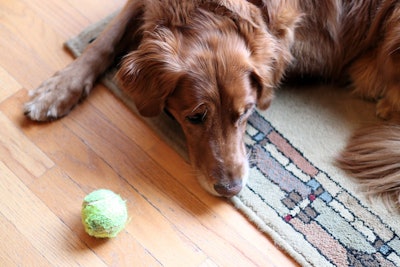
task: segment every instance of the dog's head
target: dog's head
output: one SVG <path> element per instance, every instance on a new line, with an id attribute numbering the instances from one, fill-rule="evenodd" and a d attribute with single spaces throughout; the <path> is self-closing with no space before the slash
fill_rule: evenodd
<path id="1" fill-rule="evenodd" d="M 280 80 L 283 70 L 279 69 L 280 57 L 288 57 L 281 49 L 276 38 L 268 30 L 258 9 L 247 3 L 245 7 L 216 5 L 198 6 L 183 16 L 185 21 L 177 23 L 164 17 L 163 23 L 145 20 L 142 40 L 138 48 L 125 57 L 118 75 L 121 85 L 132 97 L 140 113 L 144 116 L 156 116 L 166 108 L 180 124 L 185 134 L 191 162 L 198 171 L 198 178 L 203 187 L 212 194 L 229 197 L 238 193 L 246 183 L 248 172 L 248 163 L 243 139 L 247 120 L 256 106 L 264 110 L 268 107 L 273 96 L 273 88 Z"/>

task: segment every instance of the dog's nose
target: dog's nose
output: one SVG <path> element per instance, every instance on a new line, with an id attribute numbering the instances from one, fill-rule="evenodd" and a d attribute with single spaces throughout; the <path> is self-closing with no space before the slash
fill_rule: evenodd
<path id="1" fill-rule="evenodd" d="M 214 185 L 214 188 L 216 192 L 222 196 L 230 198 L 236 195 L 241 191 L 242 187 L 242 182 L 240 181 L 233 181 L 235 182 L 225 183 L 219 183 Z"/>

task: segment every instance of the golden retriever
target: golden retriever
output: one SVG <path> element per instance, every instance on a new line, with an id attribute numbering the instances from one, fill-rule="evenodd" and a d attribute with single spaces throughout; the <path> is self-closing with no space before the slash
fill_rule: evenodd
<path id="1" fill-rule="evenodd" d="M 132 97 L 140 113 L 144 116 L 155 116 L 166 109 L 180 124 L 185 134 L 192 164 L 198 170 L 200 182 L 206 190 L 215 195 L 229 197 L 237 194 L 245 185 L 248 174 L 248 165 L 243 139 L 247 119 L 256 106 L 261 109 L 267 109 L 274 95 L 274 91 L 287 76 L 318 76 L 328 80 L 350 79 L 355 92 L 364 97 L 377 100 L 377 114 L 381 117 L 388 118 L 400 110 L 400 2 L 392 0 L 328 0 L 324 1 L 304 0 L 130 0 L 102 34 L 85 50 L 84 54 L 29 94 L 32 98 L 25 106 L 25 114 L 33 120 L 44 121 L 64 116 L 84 97 L 88 94 L 99 76 L 111 65 L 116 57 L 124 56 L 117 76 L 123 89 Z M 391 169 L 399 169 L 400 160 L 394 157 L 395 151 L 385 151 L 374 146 L 394 147 L 388 140 L 388 133 L 383 129 L 376 132 L 381 139 L 369 138 L 370 132 L 362 133 L 353 139 L 339 161 L 342 167 L 359 175 L 375 193 L 399 192 L 399 176 Z M 379 179 L 382 173 L 394 176 L 386 180 Z M 381 158 L 391 158 L 383 163 Z"/>

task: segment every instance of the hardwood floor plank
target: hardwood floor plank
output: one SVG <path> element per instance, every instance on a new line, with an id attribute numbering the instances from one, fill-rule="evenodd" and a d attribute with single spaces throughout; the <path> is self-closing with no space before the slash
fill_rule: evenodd
<path id="1" fill-rule="evenodd" d="M 150 127 L 127 107 L 117 98 L 103 84 L 99 84 L 86 101 L 98 109 L 105 115 L 103 118 L 107 120 L 111 127 L 117 128 L 134 142 L 135 142 L 145 151 L 149 151 L 152 147 L 160 145 L 163 141 L 152 131 Z"/>
<path id="2" fill-rule="evenodd" d="M 123 7 L 127 0 L 120 0 L 102 1 L 100 6 L 98 0 L 87 0 L 83 1 L 79 0 L 67 0 L 71 5 L 77 9 L 80 13 L 91 21 L 92 24 L 103 18 L 109 15 L 113 12 Z"/>
<path id="3" fill-rule="evenodd" d="M 41 81 L 50 75 L 53 71 L 46 67 L 42 60 L 37 57 L 27 48 L 21 45 L 17 39 L 12 33 L 1 30 L 0 34 L 3 38 L 0 38 L 0 51 L 1 55 L 0 60 L 0 65 L 23 87 L 31 89 L 39 85 Z M 0 19 L 0 24 L 2 23 Z M 25 59 L 29 58 L 29 60 Z"/>
<path id="4" fill-rule="evenodd" d="M 32 264 L 32 262 L 40 262 L 43 267 L 51 265 L 43 255 L 23 236 L 9 220 L 0 213 L 0 232 L 2 235 L 2 242 L 0 242 L 0 264 L 3 266 L 28 266 Z"/>
<path id="5" fill-rule="evenodd" d="M 17 92 L 17 90 L 21 89 L 22 87 L 5 69 L 0 66 L 0 103 L 13 94 Z"/>
<path id="6" fill-rule="evenodd" d="M 67 265 L 75 265 L 79 264 L 89 266 L 89 265 L 104 266 L 103 262 L 77 238 L 75 234 L 36 197 L 1 161 L 0 164 L 0 172 L 2 175 L 0 186 L 0 201 L 2 204 L 0 207 L 0 212 L 21 234 L 25 238 L 54 266 L 62 262 Z"/>
<path id="7" fill-rule="evenodd" d="M 54 163 L 25 136 L 24 136 L 4 114 L 0 112 L 0 124 L 3 128 L 0 132 L 0 160 L 10 168 L 15 173 L 21 177 L 25 177 L 27 172 L 35 177 L 39 177 L 50 168 L 54 166 Z M 24 179 L 25 183 L 28 180 Z"/>
<path id="8" fill-rule="evenodd" d="M 61 160 L 64 162 L 58 162 L 58 165 L 63 167 L 74 180 L 78 184 L 89 192 L 98 188 L 108 188 L 122 195 L 127 201 L 129 209 L 129 213 L 132 219 L 127 227 L 127 232 L 131 234 L 153 255 L 161 262 L 168 265 L 178 265 L 189 266 L 189 263 L 193 263 L 202 261 L 206 257 L 199 253 L 196 249 L 186 237 L 177 235 L 175 227 L 159 213 L 158 209 L 139 194 L 117 174 L 115 174 L 113 168 L 101 160 L 91 151 L 86 149 L 82 151 L 78 148 L 85 145 L 80 146 L 75 143 L 80 141 L 76 138 L 73 142 L 72 137 L 68 138 L 63 132 L 69 146 L 73 145 L 75 153 L 65 147 L 65 152 L 72 156 Z M 83 157 L 90 159 L 89 170 L 83 170 L 86 162 L 79 162 L 79 158 L 74 156 L 77 154 L 84 155 Z M 174 246 L 174 252 L 182 256 L 181 258 L 177 258 L 164 248 Z M 159 233 L 162 233 L 163 238 L 159 238 Z M 199 257 L 197 261 L 196 258 L 197 253 Z M 74 162 L 69 162 L 72 158 Z"/>
<path id="9" fill-rule="evenodd" d="M 81 11 L 72 5 L 68 1 L 48 0 L 37 0 L 33 1 L 29 0 L 22 0 L 22 2 L 34 12 L 36 16 L 41 18 L 46 25 L 46 27 L 53 29 L 59 36 L 66 40 L 80 33 L 83 29 L 85 27 L 92 23 Z M 54 19 L 55 16 L 58 19 Z M 61 47 L 57 48 L 60 49 Z"/>
<path id="10" fill-rule="evenodd" d="M 58 168 L 54 168 L 32 184 L 30 188 L 52 211 L 59 218 L 99 257 L 109 266 L 156 266 L 160 264 L 156 258 L 131 235 L 126 231 L 122 231 L 116 238 L 108 239 L 98 239 L 91 237 L 85 233 L 81 220 L 80 210 L 83 199 L 87 192 L 83 191 L 89 189 L 85 186 L 83 189 L 80 184 L 71 179 L 68 174 Z M 129 210 L 129 216 L 136 216 L 132 211 L 133 199 L 130 195 L 127 203 Z M 117 193 L 118 189 L 114 188 Z M 92 177 L 88 177 L 88 181 Z"/>
<path id="11" fill-rule="evenodd" d="M 0 29 L 1 38 L 0 39 L 0 49 L 2 55 L 0 58 L 0 63 L 4 69 L 14 77 L 14 79 L 24 87 L 31 89 L 39 85 L 44 79 L 49 77 L 56 70 L 66 65 L 66 62 L 72 61 L 72 57 L 67 52 L 62 49 L 65 40 L 55 33 L 47 24 L 22 2 L 18 1 L 0 1 L 0 23 L 2 26 Z"/>

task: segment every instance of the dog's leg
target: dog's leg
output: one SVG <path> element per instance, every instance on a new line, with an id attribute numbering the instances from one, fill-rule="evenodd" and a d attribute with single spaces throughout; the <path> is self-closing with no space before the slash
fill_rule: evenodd
<path id="1" fill-rule="evenodd" d="M 369 194 L 381 196 L 389 203 L 393 203 L 400 208 L 400 126 L 397 124 L 385 124 L 365 128 L 358 130 L 354 136 L 350 139 L 347 146 L 338 159 L 339 166 L 350 173 L 359 180 Z M 395 116 L 398 117 L 400 112 L 400 4 L 394 8 L 392 15 L 384 22 L 384 36 L 378 46 L 372 51 L 354 64 L 352 74 L 357 88 L 355 90 L 363 95 L 371 97 L 378 98 L 377 111 L 378 116 L 388 119 Z"/>
<path id="2" fill-rule="evenodd" d="M 400 113 L 400 35 L 399 38 L 399 51 L 392 55 L 385 53 L 385 55 L 378 56 L 378 53 L 383 53 L 380 51 L 375 51 L 365 55 L 352 65 L 349 72 L 354 86 L 354 92 L 364 98 L 378 101 L 377 103 L 376 113 L 378 117 L 385 119 L 389 119 L 395 115 Z"/>
<path id="3" fill-rule="evenodd" d="M 115 57 L 125 45 L 121 44 L 125 41 L 126 30 L 132 28 L 137 28 L 138 18 L 143 10 L 141 1 L 131 1 L 127 3 L 123 9 L 96 40 L 86 49 L 82 55 L 62 70 L 56 73 L 36 89 L 30 92 L 30 101 L 25 104 L 25 114 L 33 120 L 40 121 L 52 120 L 64 116 L 82 99 L 88 95 L 96 81 L 113 62 Z M 131 30 L 129 30 L 129 35 L 131 34 Z"/>
<path id="4" fill-rule="evenodd" d="M 354 88 L 353 92 L 360 96 L 369 100 L 378 100 L 383 91 L 385 87 L 384 82 L 381 77 L 381 73 L 379 73 L 379 68 L 377 56 L 377 52 L 378 51 L 374 50 L 367 53 L 353 63 L 349 70 L 350 77 L 351 77 Z"/>
<path id="5" fill-rule="evenodd" d="M 397 5 L 391 16 L 391 18 L 386 21 L 386 33 L 382 45 L 379 47 L 378 58 L 382 74 L 382 78 L 386 84 L 385 92 L 381 100 L 379 100 L 377 107 L 377 114 L 385 118 L 392 118 L 395 114 L 397 118 L 400 113 L 400 5 Z"/>
<path id="6" fill-rule="evenodd" d="M 395 114 L 397 118 L 400 113 L 400 18 L 400 7 L 393 11 L 393 14 L 385 21 L 384 28 L 384 35 L 378 46 L 352 64 L 349 70 L 350 75 L 352 79 L 355 88 L 354 91 L 360 95 L 367 98 L 378 100 L 376 114 L 383 119 L 391 119 Z"/>

